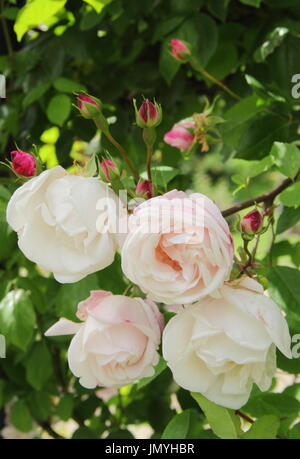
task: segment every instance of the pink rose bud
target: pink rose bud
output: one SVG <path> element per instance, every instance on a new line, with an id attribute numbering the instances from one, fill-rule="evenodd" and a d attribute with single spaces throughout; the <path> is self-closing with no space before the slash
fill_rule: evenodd
<path id="1" fill-rule="evenodd" d="M 15 172 L 19 175 L 25 177 L 32 177 L 36 175 L 36 161 L 35 157 L 31 154 L 26 152 L 18 151 L 12 151 L 11 153 L 12 167 Z"/>
<path id="2" fill-rule="evenodd" d="M 171 49 L 171 53 L 174 58 L 182 63 L 185 63 L 189 61 L 192 54 L 191 52 L 191 48 L 190 44 L 182 40 L 174 39 L 173 38 L 170 42 Z"/>
<path id="3" fill-rule="evenodd" d="M 164 135 L 164 141 L 168 144 L 181 150 L 188 151 L 192 145 L 195 139 L 194 137 L 193 130 L 195 127 L 195 121 L 182 121 L 175 124 L 171 130 Z"/>
<path id="4" fill-rule="evenodd" d="M 244 216 L 242 219 L 241 225 L 242 231 L 248 234 L 255 234 L 259 232 L 262 228 L 263 224 L 263 218 L 261 214 L 258 210 L 253 210 Z"/>
<path id="5" fill-rule="evenodd" d="M 146 98 L 139 109 L 137 109 L 136 100 L 133 101 L 135 109 L 136 117 L 136 122 L 139 127 L 144 128 L 150 128 L 158 126 L 161 122 L 162 118 L 162 110 L 161 105 L 155 102 L 153 103 Z"/>
<path id="6" fill-rule="evenodd" d="M 138 184 L 136 188 L 136 192 L 138 195 L 142 197 L 145 196 L 149 199 L 153 197 L 153 189 L 152 184 L 151 182 L 147 180 L 143 180 Z"/>
<path id="7" fill-rule="evenodd" d="M 104 178 L 109 182 L 116 177 L 120 175 L 117 167 L 113 161 L 109 159 L 105 158 L 101 160 L 100 166 L 101 170 L 100 171 L 100 175 L 102 176 L 103 180 Z"/>
<path id="8" fill-rule="evenodd" d="M 91 96 L 84 94 L 80 94 L 77 98 L 77 103 L 82 116 L 88 119 L 91 119 L 95 115 L 101 111 L 100 101 L 97 99 Z"/>

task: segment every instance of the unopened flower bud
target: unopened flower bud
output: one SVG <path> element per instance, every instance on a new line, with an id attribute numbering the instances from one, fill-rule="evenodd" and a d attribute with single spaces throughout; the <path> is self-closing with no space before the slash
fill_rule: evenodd
<path id="1" fill-rule="evenodd" d="M 182 63 L 185 63 L 189 61 L 192 55 L 191 48 L 190 44 L 182 40 L 174 39 L 173 38 L 170 42 L 172 56 L 178 61 Z"/>
<path id="2" fill-rule="evenodd" d="M 144 128 L 150 128 L 158 126 L 161 122 L 162 118 L 162 110 L 161 105 L 155 102 L 153 103 L 146 98 L 139 109 L 137 109 L 136 100 L 133 101 L 135 109 L 136 117 L 136 122 L 139 127 Z"/>
<path id="3" fill-rule="evenodd" d="M 262 229 L 263 225 L 263 218 L 261 214 L 258 210 L 253 210 L 247 214 L 242 218 L 241 225 L 242 231 L 248 234 L 255 234 L 259 232 Z"/>
<path id="4" fill-rule="evenodd" d="M 101 112 L 101 107 L 99 101 L 95 98 L 91 96 L 84 94 L 80 94 L 77 98 L 77 100 L 78 106 L 82 116 L 85 118 L 90 119 L 94 117 L 100 110 Z"/>
<path id="5" fill-rule="evenodd" d="M 100 164 L 100 174 L 102 178 L 109 182 L 110 182 L 115 178 L 120 176 L 119 170 L 118 169 L 114 162 L 111 159 L 103 158 Z"/>
<path id="6" fill-rule="evenodd" d="M 12 167 L 15 172 L 19 175 L 23 177 L 32 177 L 36 175 L 37 168 L 36 164 L 36 160 L 34 156 L 31 154 L 26 152 L 18 151 L 12 151 L 11 153 Z"/>
<path id="7" fill-rule="evenodd" d="M 136 190 L 137 195 L 141 197 L 146 197 L 149 199 L 153 197 L 153 189 L 152 184 L 151 182 L 147 180 L 143 180 L 137 185 Z"/>

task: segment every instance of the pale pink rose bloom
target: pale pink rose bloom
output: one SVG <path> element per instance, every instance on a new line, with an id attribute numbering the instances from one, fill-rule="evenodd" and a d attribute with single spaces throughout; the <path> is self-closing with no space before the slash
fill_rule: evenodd
<path id="1" fill-rule="evenodd" d="M 183 192 L 174 190 L 163 195 L 149 200 L 136 207 L 129 219 L 129 231 L 122 249 L 122 268 L 125 275 L 142 289 L 152 300 L 170 304 L 174 303 L 178 304 L 194 302 L 207 295 L 211 294 L 218 295 L 217 291 L 230 276 L 233 260 L 233 244 L 228 225 L 217 206 L 205 196 L 197 193 L 189 196 Z"/>
<path id="2" fill-rule="evenodd" d="M 224 285 L 219 298 L 206 297 L 194 304 L 186 307 L 168 322 L 163 334 L 163 355 L 177 383 L 186 390 L 200 393 L 216 404 L 233 409 L 240 409 L 248 401 L 254 382 L 262 392 L 269 389 L 276 370 L 276 347 L 288 358 L 292 357 L 290 348 L 291 340 L 286 320 L 277 305 L 265 294 L 261 285 L 252 279 L 247 277 Z"/>
<path id="3" fill-rule="evenodd" d="M 188 129 L 195 129 L 195 121 L 183 121 L 182 122 L 176 123 L 170 131 L 166 133 L 164 137 L 164 141 L 168 144 L 181 150 L 189 150 L 194 141 L 194 136 Z"/>
<path id="4" fill-rule="evenodd" d="M 62 318 L 46 332 L 46 336 L 55 336 L 69 334 L 75 334 L 71 342 L 68 352 L 68 360 L 70 369 L 75 376 L 80 378 L 80 384 L 87 388 L 94 388 L 100 386 L 117 388 L 126 385 L 144 377 L 148 377 L 154 375 L 154 367 L 159 361 L 158 347 L 160 343 L 163 326 L 163 317 L 156 305 L 150 300 L 144 300 L 140 298 L 132 298 L 103 291 L 92 291 L 90 297 L 78 305 L 77 317 L 83 322 L 78 323 Z"/>

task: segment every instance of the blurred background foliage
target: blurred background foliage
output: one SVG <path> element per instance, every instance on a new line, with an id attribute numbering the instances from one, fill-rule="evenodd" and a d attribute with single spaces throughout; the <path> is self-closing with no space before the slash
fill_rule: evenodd
<path id="1" fill-rule="evenodd" d="M 90 154 L 108 151 L 115 157 L 118 153 L 97 133 L 94 124 L 80 117 L 73 107 L 76 92 L 83 90 L 101 99 L 114 136 L 122 144 L 141 173 L 145 170 L 145 151 L 140 130 L 135 124 L 132 99 L 154 98 L 163 105 L 163 123 L 159 126 L 154 166 L 170 166 L 164 176 L 163 188 L 191 189 L 209 195 L 223 210 L 237 201 L 252 198 L 271 189 L 299 168 L 299 155 L 291 155 L 287 146 L 282 157 L 272 145 L 276 141 L 295 145 L 299 143 L 300 104 L 292 95 L 292 77 L 299 72 L 300 5 L 298 0 L 34 0 L 28 1 L 0 0 L 1 12 L 0 73 L 6 77 L 6 98 L 0 99 L 0 160 L 9 159 L 9 152 L 17 146 L 24 151 L 38 150 L 47 169 L 59 164 L 71 169 L 74 160 L 83 164 Z M 168 369 L 162 365 L 156 379 L 124 388 L 105 404 L 94 392 L 81 387 L 67 369 L 66 352 L 69 338 L 44 339 L 43 333 L 60 316 L 74 319 L 75 305 L 88 296 L 90 290 L 100 288 L 122 294 L 127 284 L 121 273 L 118 259 L 110 267 L 75 284 L 61 285 L 26 259 L 17 248 L 16 236 L 5 223 L 5 208 L 11 194 L 19 185 L 6 168 L 0 164 L 0 332 L 7 337 L 7 358 L 0 360 L 0 407 L 9 406 L 10 424 L 23 435 L 84 438 L 148 436 L 174 438 L 180 410 L 186 413 L 180 422 L 187 438 L 215 438 L 213 431 L 203 427 L 206 423 L 203 413 L 189 393 L 176 386 Z M 298 222 L 300 218 L 300 189 L 294 186 L 279 198 L 273 229 L 262 235 L 256 257 L 262 262 L 261 273 L 268 278 L 270 294 L 286 312 L 292 334 L 300 330 L 299 302 L 300 298 L 300 247 Z M 273 393 L 261 394 L 256 390 L 244 410 L 251 416 L 271 415 L 283 422 L 269 435 L 294 438 L 300 437 L 299 424 L 291 428 L 297 419 L 300 403 L 300 386 L 294 383 L 300 370 L 300 361 L 279 356 L 278 366 L 289 373 L 286 385 L 274 380 Z M 163 143 L 163 135 L 179 120 L 204 109 L 204 95 L 215 104 L 214 113 L 226 119 L 220 128 L 222 141 L 205 152 L 198 150 L 188 161 L 182 158 L 179 151 Z M 179 65 L 167 51 L 170 38 L 181 38 L 192 43 L 205 70 L 223 82 L 241 98 L 237 101 L 187 65 Z M 242 244 L 239 232 L 234 232 L 236 247 Z M 239 218 L 233 217 L 228 220 L 234 226 Z"/>

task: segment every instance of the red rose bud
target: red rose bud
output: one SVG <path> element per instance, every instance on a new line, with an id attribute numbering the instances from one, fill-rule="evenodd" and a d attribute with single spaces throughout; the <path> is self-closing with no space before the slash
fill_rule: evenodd
<path id="1" fill-rule="evenodd" d="M 242 218 L 241 225 L 242 231 L 248 234 L 255 234 L 259 232 L 262 228 L 263 224 L 263 218 L 259 211 L 257 210 L 253 210 L 247 214 Z"/>
<path id="2" fill-rule="evenodd" d="M 170 42 L 171 49 L 171 53 L 174 58 L 182 63 L 185 63 L 189 61 L 192 55 L 191 48 L 190 44 L 182 40 L 174 39 L 173 38 Z"/>
<path id="3" fill-rule="evenodd" d="M 113 161 L 109 159 L 103 158 L 100 164 L 100 172 L 101 178 L 106 179 L 106 181 L 110 182 L 115 178 L 120 176 L 119 170 Z"/>
<path id="4" fill-rule="evenodd" d="M 96 115 L 101 111 L 100 101 L 97 99 L 91 96 L 84 94 L 80 94 L 77 98 L 77 103 L 82 116 L 88 119 L 92 118 Z"/>
<path id="5" fill-rule="evenodd" d="M 12 167 L 14 171 L 15 172 L 19 175 L 23 177 L 32 177 L 36 175 L 37 168 L 36 165 L 36 161 L 35 157 L 31 154 L 26 152 L 18 151 L 12 151 L 11 154 Z"/>
<path id="6" fill-rule="evenodd" d="M 143 180 L 137 185 L 136 190 L 137 195 L 142 197 L 146 197 L 149 199 L 153 197 L 153 189 L 152 184 L 151 182 L 147 180 Z"/>
<path id="7" fill-rule="evenodd" d="M 150 128 L 158 126 L 161 122 L 162 118 L 162 110 L 161 105 L 156 103 L 157 102 L 152 102 L 147 99 L 145 99 L 139 109 L 137 109 L 136 100 L 133 101 L 135 109 L 136 117 L 136 122 L 139 127 L 144 128 Z"/>

